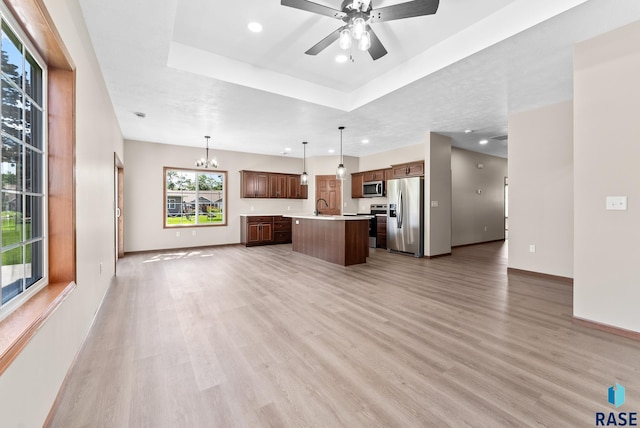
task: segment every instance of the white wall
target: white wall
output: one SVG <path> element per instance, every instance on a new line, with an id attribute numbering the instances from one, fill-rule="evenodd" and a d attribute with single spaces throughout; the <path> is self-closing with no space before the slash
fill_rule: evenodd
<path id="1" fill-rule="evenodd" d="M 425 256 L 435 256 L 451 253 L 451 211 L 452 207 L 451 154 L 451 138 L 435 133 L 426 133 L 425 157 Z M 438 207 L 431 207 L 432 201 L 437 201 Z"/>
<path id="2" fill-rule="evenodd" d="M 452 245 L 456 246 L 504 239 L 504 180 L 507 175 L 507 160 L 503 158 L 487 155 L 462 149 L 452 148 L 451 155 L 452 185 Z M 483 167 L 477 168 L 480 163 Z M 478 189 L 482 190 L 479 195 Z"/>
<path id="3" fill-rule="evenodd" d="M 17 357 L 0 378 L 1 426 L 6 427 L 40 427 L 45 420 L 66 374 L 85 337 L 114 274 L 114 189 L 113 156 L 116 151 L 123 160 L 122 138 L 110 100 L 87 33 L 77 0 L 44 0 L 45 4 L 76 66 L 76 202 L 77 288 L 57 309 Z"/>
<path id="4" fill-rule="evenodd" d="M 640 21 L 630 25 L 577 45 L 574 58 L 574 128 L 575 196 L 574 316 L 621 328 L 640 332 L 640 317 L 637 312 L 640 299 L 640 271 L 638 267 L 638 255 L 640 251 L 640 134 L 638 130 L 638 119 L 640 115 L 640 86 L 637 81 L 640 74 Z M 624 211 L 605 211 L 606 196 L 628 196 L 628 209 Z"/>
<path id="5" fill-rule="evenodd" d="M 509 194 L 509 267 L 564 277 L 573 277 L 573 117 L 572 102 L 568 101 L 530 111 L 511 115 L 509 119 L 509 160 L 508 164 Z M 529 245 L 535 245 L 535 253 L 529 251 Z"/>

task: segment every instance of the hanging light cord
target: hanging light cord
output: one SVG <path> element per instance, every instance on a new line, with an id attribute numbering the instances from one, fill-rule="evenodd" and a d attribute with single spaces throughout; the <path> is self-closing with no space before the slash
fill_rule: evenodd
<path id="1" fill-rule="evenodd" d="M 340 147 L 340 163 L 343 164 L 343 134 L 344 126 L 340 126 L 342 127 L 339 127 L 341 136 L 340 138 L 341 142 Z"/>

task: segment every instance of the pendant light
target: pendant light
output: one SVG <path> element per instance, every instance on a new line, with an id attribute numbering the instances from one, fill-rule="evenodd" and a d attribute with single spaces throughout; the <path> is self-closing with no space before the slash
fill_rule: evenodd
<path id="1" fill-rule="evenodd" d="M 205 136 L 206 142 L 206 158 L 202 158 L 195 163 L 197 167 L 212 168 L 218 168 L 218 163 L 216 158 L 214 157 L 210 162 L 209 159 L 209 142 L 210 136 Z"/>
<path id="2" fill-rule="evenodd" d="M 337 169 L 336 174 L 336 178 L 342 180 L 344 180 L 346 176 L 346 168 L 344 167 L 343 160 L 343 131 L 345 128 L 344 126 L 340 126 L 338 129 L 340 130 L 340 162 Z"/>
<path id="3" fill-rule="evenodd" d="M 306 171 L 306 148 L 307 142 L 302 142 L 303 146 L 303 172 L 300 177 L 300 181 L 301 185 L 308 185 L 308 175 Z"/>

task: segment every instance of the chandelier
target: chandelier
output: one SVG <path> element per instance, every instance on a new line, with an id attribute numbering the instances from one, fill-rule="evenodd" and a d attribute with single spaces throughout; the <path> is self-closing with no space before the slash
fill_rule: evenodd
<path id="1" fill-rule="evenodd" d="M 205 136 L 206 142 L 206 157 L 200 159 L 195 163 L 197 167 L 212 168 L 218 168 L 218 162 L 216 158 L 214 157 L 213 159 L 209 160 L 209 142 L 210 136 Z"/>

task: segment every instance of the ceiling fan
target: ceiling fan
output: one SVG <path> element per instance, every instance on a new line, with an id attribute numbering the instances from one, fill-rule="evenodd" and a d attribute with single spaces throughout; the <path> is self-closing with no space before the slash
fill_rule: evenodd
<path id="1" fill-rule="evenodd" d="M 369 24 L 426 15 L 435 14 L 439 5 L 439 0 L 415 0 L 376 9 L 373 8 L 371 0 L 343 0 L 341 7 L 341 11 L 306 0 L 281 0 L 281 5 L 303 10 L 337 19 L 342 21 L 346 24 L 336 30 L 305 52 L 309 55 L 316 55 L 338 40 L 341 48 L 350 49 L 354 39 L 361 51 L 367 50 L 374 61 L 388 53 Z"/>

